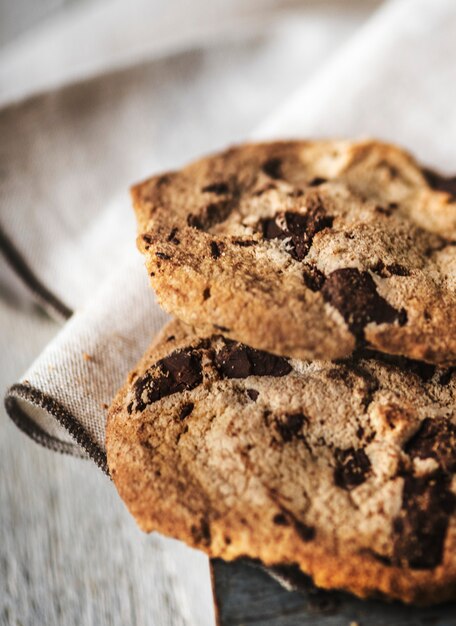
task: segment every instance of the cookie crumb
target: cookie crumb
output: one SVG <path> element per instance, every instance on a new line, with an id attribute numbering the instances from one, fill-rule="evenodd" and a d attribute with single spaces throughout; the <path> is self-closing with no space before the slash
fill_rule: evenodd
<path id="1" fill-rule="evenodd" d="M 93 361 L 93 356 L 89 354 L 86 352 L 82 352 L 82 356 L 84 360 L 88 362 L 89 361 Z"/>

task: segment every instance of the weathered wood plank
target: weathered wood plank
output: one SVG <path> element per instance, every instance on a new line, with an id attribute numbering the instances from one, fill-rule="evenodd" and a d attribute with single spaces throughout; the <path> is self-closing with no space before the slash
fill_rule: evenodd
<path id="1" fill-rule="evenodd" d="M 456 604 L 427 608 L 415 608 L 396 603 L 389 603 L 377 601 L 363 601 L 345 593 L 318 590 L 310 585 L 304 592 L 288 591 L 262 569 L 245 561 L 229 563 L 216 559 L 211 562 L 215 598 L 217 603 L 219 626 L 348 626 L 356 624 L 362 626 L 456 626 Z"/>

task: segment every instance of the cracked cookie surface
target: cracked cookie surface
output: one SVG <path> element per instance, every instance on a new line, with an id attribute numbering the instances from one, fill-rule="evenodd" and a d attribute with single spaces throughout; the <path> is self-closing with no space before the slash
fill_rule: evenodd
<path id="1" fill-rule="evenodd" d="M 456 183 L 419 167 L 409 155 L 393 146 L 376 142 L 323 141 L 319 142 L 282 142 L 241 146 L 196 162 L 181 170 L 155 177 L 134 187 L 132 192 L 139 228 L 138 247 L 146 256 L 147 269 L 162 306 L 203 334 L 220 331 L 227 337 L 280 355 L 304 359 L 331 359 L 345 357 L 363 344 L 380 351 L 444 365 L 456 362 Z"/>
<path id="2" fill-rule="evenodd" d="M 456 597 L 456 371 L 364 350 L 343 361 L 299 361 L 269 354 L 216 335 L 201 338 L 180 322 L 173 321 L 142 359 L 109 409 L 107 428 L 107 453 L 111 476 L 123 500 L 144 531 L 155 530 L 180 539 L 210 555 L 230 560 L 246 556 L 270 566 L 296 565 L 320 587 L 345 589 L 363 597 L 380 595 L 425 605 Z"/>

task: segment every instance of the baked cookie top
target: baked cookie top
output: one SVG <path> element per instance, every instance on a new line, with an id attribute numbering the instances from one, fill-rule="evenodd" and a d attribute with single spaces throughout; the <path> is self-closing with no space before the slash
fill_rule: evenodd
<path id="1" fill-rule="evenodd" d="M 146 257 L 147 268 L 161 304 L 169 311 L 204 334 L 220 331 L 223 335 L 275 354 L 305 359 L 334 359 L 349 355 L 358 345 L 367 345 L 380 351 L 441 364 L 456 363 L 456 199 L 456 179 L 445 179 L 420 168 L 408 154 L 393 146 L 376 142 L 321 141 L 317 142 L 282 142 L 241 146 L 196 162 L 181 170 L 157 176 L 134 187 L 132 192 L 139 228 L 138 246 Z"/>
<path id="2" fill-rule="evenodd" d="M 383 595 L 408 602 L 431 603 L 456 597 L 456 371 L 394 357 L 365 352 L 340 362 L 291 360 L 259 351 L 220 336 L 198 337 L 179 322 L 172 322 L 143 358 L 113 402 L 108 415 L 106 442 L 109 468 L 118 491 L 141 528 L 177 537 L 213 556 L 231 560 L 245 555 L 271 566 L 295 564 L 321 587 L 345 589 L 362 596 Z"/>

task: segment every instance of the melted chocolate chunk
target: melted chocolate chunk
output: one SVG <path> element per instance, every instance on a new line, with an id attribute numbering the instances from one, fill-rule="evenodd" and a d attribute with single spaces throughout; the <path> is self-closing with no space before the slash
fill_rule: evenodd
<path id="1" fill-rule="evenodd" d="M 340 449 L 335 449 L 336 466 L 334 472 L 334 481 L 337 486 L 346 490 L 350 490 L 364 483 L 370 473 L 371 467 L 370 461 L 363 449 L 348 448 L 344 450 Z"/>
<path id="2" fill-rule="evenodd" d="M 323 298 L 341 313 L 349 328 L 358 340 L 364 339 L 364 327 L 371 322 L 376 322 L 377 324 L 398 322 L 402 326 L 406 321 L 406 313 L 404 309 L 398 310 L 393 307 L 383 298 L 379 295 L 374 281 L 368 272 L 361 272 L 355 268 L 344 268 L 332 272 L 326 279 L 321 291 Z"/>
<path id="3" fill-rule="evenodd" d="M 303 263 L 303 279 L 306 286 L 310 289 L 315 292 L 320 291 L 323 286 L 325 279 L 325 275 L 314 265 Z"/>
<path id="4" fill-rule="evenodd" d="M 211 539 L 211 535 L 209 523 L 205 518 L 201 518 L 199 526 L 192 525 L 190 529 L 194 540 L 197 544 L 200 543 L 206 546 L 210 544 Z"/>
<path id="5" fill-rule="evenodd" d="M 264 238 L 269 240 L 270 239 L 282 239 L 286 238 L 285 231 L 280 228 L 277 223 L 275 218 L 268 218 L 261 221 L 262 229 L 262 233 Z"/>
<path id="6" fill-rule="evenodd" d="M 205 301 L 210 298 L 211 293 L 210 288 L 206 287 L 203 291 L 203 300 Z"/>
<path id="7" fill-rule="evenodd" d="M 416 457 L 421 459 L 432 458 L 436 460 L 441 468 L 446 472 L 456 472 L 456 425 L 446 418 L 427 418 L 423 420 L 418 431 L 407 443 L 405 447 L 405 452 L 412 458 Z"/>
<path id="8" fill-rule="evenodd" d="M 286 443 L 291 441 L 298 436 L 307 418 L 301 413 L 294 413 L 292 414 L 286 414 L 276 418 L 275 423 L 278 431 L 283 441 Z"/>
<path id="9" fill-rule="evenodd" d="M 208 185 L 202 188 L 202 192 L 205 192 L 214 193 L 217 195 L 224 195 L 228 193 L 229 191 L 229 187 L 227 183 L 223 182 L 217 182 Z"/>
<path id="10" fill-rule="evenodd" d="M 184 349 L 175 352 L 157 362 L 153 372 L 148 372 L 136 380 L 133 388 L 135 397 L 137 411 L 143 411 L 148 405 L 172 394 L 181 392 L 185 390 L 191 390 L 200 385 L 203 379 L 201 363 L 201 354 L 192 349 Z"/>
<path id="11" fill-rule="evenodd" d="M 190 402 L 183 405 L 179 414 L 179 420 L 183 420 L 190 415 L 193 410 L 195 404 Z"/>
<path id="12" fill-rule="evenodd" d="M 203 222 L 203 225 L 206 230 L 216 224 L 224 221 L 228 216 L 231 210 L 232 204 L 227 201 L 221 201 L 217 203 L 212 203 L 206 206 L 204 210 L 202 218 Z"/>
<path id="13" fill-rule="evenodd" d="M 170 260 L 171 258 L 172 257 L 167 254 L 162 252 L 156 252 L 156 257 L 161 259 L 164 260 Z"/>
<path id="14" fill-rule="evenodd" d="M 386 265 L 380 259 L 371 269 L 371 271 L 384 278 L 390 277 L 391 275 L 404 276 L 409 276 L 410 272 L 407 268 L 397 263 Z"/>
<path id="15" fill-rule="evenodd" d="M 402 509 L 400 513 L 393 523 L 394 546 L 392 564 L 418 569 L 431 569 L 437 567 L 442 561 L 444 545 L 450 516 L 455 511 L 456 499 L 450 489 L 451 477 L 442 472 L 438 472 L 430 476 L 418 477 L 406 475 L 404 481 Z"/>
<path id="16" fill-rule="evenodd" d="M 315 528 L 307 525 L 297 520 L 294 520 L 294 525 L 297 532 L 301 539 L 306 542 L 311 541 L 315 538 L 316 533 Z"/>
<path id="17" fill-rule="evenodd" d="M 264 173 L 270 177 L 274 179 L 278 179 L 282 178 L 282 163 L 281 159 L 277 158 L 272 158 L 263 163 L 261 168 Z"/>
<path id="18" fill-rule="evenodd" d="M 242 247 L 250 247 L 256 245 L 257 245 L 258 242 L 255 240 L 233 240 L 233 244 Z"/>
<path id="19" fill-rule="evenodd" d="M 180 241 L 176 236 L 178 232 L 178 228 L 176 227 L 174 227 L 170 232 L 167 238 L 167 241 L 171 242 L 176 244 L 176 245 L 180 243 Z"/>
<path id="20" fill-rule="evenodd" d="M 159 188 L 165 184 L 167 184 L 172 181 L 172 176 L 169 174 L 163 174 L 158 178 L 156 183 Z"/>
<path id="21" fill-rule="evenodd" d="M 430 187 L 435 190 L 445 192 L 449 194 L 454 198 L 456 198 L 456 176 L 446 177 L 430 169 L 424 168 L 422 171 Z"/>
<path id="22" fill-rule="evenodd" d="M 197 216 L 193 214 L 189 214 L 187 218 L 187 222 L 188 226 L 195 228 L 199 230 L 203 230 L 203 224 L 200 218 Z"/>
<path id="23" fill-rule="evenodd" d="M 212 258 L 217 259 L 221 256 L 221 252 L 219 244 L 218 244 L 214 241 L 213 240 L 210 244 L 210 246 L 211 254 Z"/>
<path id="24" fill-rule="evenodd" d="M 327 182 L 327 179 L 320 177 L 316 177 L 309 181 L 308 186 L 312 187 L 319 186 Z"/>
<path id="25" fill-rule="evenodd" d="M 215 355 L 215 364 L 221 376 L 225 378 L 246 378 L 249 376 L 272 376 L 276 377 L 283 376 L 289 373 L 292 369 L 289 363 L 285 358 L 276 356 L 262 351 L 256 350 L 245 345 L 230 341 L 226 341 L 224 347 Z"/>
<path id="26" fill-rule="evenodd" d="M 259 393 L 257 390 L 251 388 L 245 389 L 248 396 L 252 401 L 256 401 L 259 395 Z"/>
<path id="27" fill-rule="evenodd" d="M 308 253 L 313 241 L 314 236 L 325 228 L 333 226 L 333 217 L 327 215 L 323 206 L 319 198 L 313 198 L 309 203 L 308 211 L 305 214 L 289 211 L 284 214 L 285 227 L 283 228 L 277 224 L 276 218 L 265 219 L 261 222 L 264 239 L 290 239 L 290 246 L 288 251 L 293 258 L 300 261 L 303 260 Z"/>

